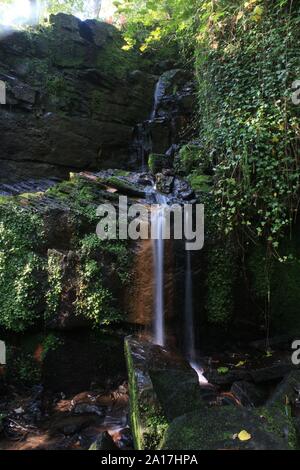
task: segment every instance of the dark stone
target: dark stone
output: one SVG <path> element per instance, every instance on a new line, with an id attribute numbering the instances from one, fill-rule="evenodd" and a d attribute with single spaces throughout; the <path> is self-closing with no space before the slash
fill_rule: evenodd
<path id="1" fill-rule="evenodd" d="M 6 385 L 4 377 L 4 369 L 0 364 L 0 397 L 5 395 L 7 391 Z"/>
<path id="2" fill-rule="evenodd" d="M 234 383 L 234 382 L 245 381 L 251 380 L 251 376 L 250 372 L 245 370 L 239 369 L 234 369 L 236 370 L 231 370 L 227 373 L 225 374 L 221 374 L 216 370 L 208 370 L 206 374 L 206 378 L 208 379 L 209 383 L 211 383 L 214 385 L 230 385 Z"/>
<path id="3" fill-rule="evenodd" d="M 169 176 L 163 174 L 163 173 L 160 173 L 156 174 L 156 187 L 158 191 L 166 194 L 170 194 L 172 191 L 173 190 L 174 176 Z"/>
<path id="4" fill-rule="evenodd" d="M 132 450 L 134 447 L 133 441 L 133 437 L 130 429 L 129 428 L 125 428 L 119 431 L 120 438 L 117 440 L 116 445 L 120 450 Z"/>
<path id="5" fill-rule="evenodd" d="M 250 407 L 255 407 L 260 406 L 266 401 L 268 393 L 264 390 L 258 386 L 250 382 L 244 381 L 236 382 L 231 386 L 231 391 L 234 395 L 240 402 L 243 406 Z"/>
<path id="6" fill-rule="evenodd" d="M 281 335 L 274 337 L 268 339 L 268 345 L 267 345 L 265 340 L 261 340 L 253 341 L 250 344 L 251 347 L 258 350 L 262 352 L 266 352 L 267 349 L 274 348 L 286 350 L 289 349 L 297 334 L 293 335 L 295 336 L 287 335 Z"/>
<path id="7" fill-rule="evenodd" d="M 7 105 L 1 106 L 0 116 L 1 136 L 1 163 L 0 180 L 17 180 L 33 177 L 55 176 L 65 178 L 70 171 L 86 169 L 97 170 L 110 167 L 125 168 L 130 166 L 130 145 L 134 126 L 148 117 L 151 111 L 156 77 L 144 72 L 137 73 L 128 78 L 128 73 L 138 65 L 138 57 L 134 51 L 124 55 L 122 48 L 123 40 L 120 31 L 111 25 L 93 20 L 82 21 L 72 16 L 61 13 L 50 18 L 52 29 L 46 32 L 41 30 L 29 35 L 24 32 L 16 32 L 0 40 L 0 60 L 1 68 L 0 79 L 7 83 Z"/>
<path id="8" fill-rule="evenodd" d="M 274 392 L 270 399 L 268 400 L 267 404 L 268 406 L 285 405 L 287 402 L 291 404 L 295 404 L 295 399 L 299 396 L 300 386 L 300 370 L 294 371 L 287 375 L 277 387 Z"/>
<path id="9" fill-rule="evenodd" d="M 279 380 L 283 378 L 287 374 L 292 371 L 294 367 L 291 362 L 281 362 L 268 367 L 262 368 L 251 371 L 251 375 L 253 382 L 257 383 L 261 383 L 275 380 Z"/>
<path id="10" fill-rule="evenodd" d="M 105 432 L 100 433 L 96 441 L 91 445 L 89 450 L 98 450 L 96 451 L 103 450 L 117 450 L 118 448 L 115 444 L 112 438 L 107 431 L 103 431 Z"/>

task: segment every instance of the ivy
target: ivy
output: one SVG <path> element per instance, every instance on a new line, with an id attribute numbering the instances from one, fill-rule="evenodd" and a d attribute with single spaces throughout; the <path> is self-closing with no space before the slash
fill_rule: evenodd
<path id="1" fill-rule="evenodd" d="M 0 295 L 1 299 L 0 308 L 0 326 L 15 331 L 22 331 L 29 326 L 34 324 L 37 320 L 38 306 L 41 300 L 42 288 L 45 278 L 44 273 L 45 269 L 44 260 L 40 253 L 43 231 L 42 222 L 39 216 L 12 203 L 0 205 Z"/>

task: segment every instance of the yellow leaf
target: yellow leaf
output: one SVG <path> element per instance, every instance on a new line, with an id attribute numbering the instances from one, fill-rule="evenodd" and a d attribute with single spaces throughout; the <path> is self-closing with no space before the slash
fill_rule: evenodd
<path id="1" fill-rule="evenodd" d="M 238 435 L 239 440 L 242 441 L 247 441 L 251 439 L 252 438 L 251 434 L 249 434 L 246 430 L 242 430 Z"/>
<path id="2" fill-rule="evenodd" d="M 245 365 L 246 363 L 246 361 L 240 361 L 239 363 L 234 366 L 237 367 L 241 367 Z"/>

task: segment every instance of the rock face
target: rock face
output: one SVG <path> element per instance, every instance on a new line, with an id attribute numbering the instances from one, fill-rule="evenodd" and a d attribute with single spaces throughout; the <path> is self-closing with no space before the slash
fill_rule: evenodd
<path id="1" fill-rule="evenodd" d="M 7 90 L 7 105 L 0 108 L 1 144 L 1 161 L 0 180 L 16 180 L 31 177 L 54 176 L 65 177 L 71 169 L 98 169 L 108 167 L 122 168 L 128 166 L 129 149 L 132 138 L 134 126 L 148 117 L 152 109 L 154 88 L 157 78 L 141 71 L 131 72 L 141 65 L 136 54 L 122 50 L 123 43 L 119 31 L 111 25 L 95 21 L 82 21 L 70 15 L 60 14 L 51 17 L 51 26 L 30 35 L 25 32 L 16 32 L 1 39 L 0 44 L 0 79 L 6 82 Z"/>
<path id="2" fill-rule="evenodd" d="M 297 449 L 299 445 L 296 414 L 294 407 L 298 406 L 300 385 L 299 371 L 294 371 L 280 383 L 270 399 L 266 401 L 266 396 L 257 396 L 257 390 L 246 382 L 237 384 L 242 393 L 240 402 L 247 395 L 245 406 L 240 403 L 220 401 L 217 390 L 200 387 L 195 372 L 182 360 L 177 360 L 175 354 L 145 341 L 129 337 L 125 342 L 127 365 L 129 376 L 130 408 L 132 428 L 136 449 L 191 450 L 219 450 L 223 449 L 246 450 L 256 450 Z M 246 431 L 247 438 L 245 440 L 239 436 L 242 431 Z M 248 402 L 251 393 L 251 404 Z M 255 404 L 257 408 L 249 408 Z"/>
<path id="3" fill-rule="evenodd" d="M 132 149 L 132 159 L 141 166 L 144 167 L 148 163 L 149 167 L 153 173 L 157 173 L 163 169 L 172 167 L 175 155 L 178 150 L 178 145 L 189 138 L 190 131 L 188 126 L 195 109 L 196 102 L 195 85 L 193 76 L 184 70 L 178 69 L 173 69 L 162 74 L 157 80 L 154 96 L 154 105 L 152 111 L 147 120 L 139 124 L 135 128 Z"/>

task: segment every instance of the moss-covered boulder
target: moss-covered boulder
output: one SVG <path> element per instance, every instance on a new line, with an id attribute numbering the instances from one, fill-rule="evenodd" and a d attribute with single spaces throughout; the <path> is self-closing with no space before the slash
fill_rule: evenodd
<path id="1" fill-rule="evenodd" d="M 300 380 L 299 371 L 295 371 L 284 379 L 265 406 L 256 408 L 243 406 L 237 402 L 230 405 L 221 405 L 221 400 L 218 400 L 218 391 L 210 386 L 200 387 L 195 371 L 175 354 L 143 340 L 138 340 L 130 337 L 125 340 L 126 357 L 129 379 L 130 405 L 131 422 L 136 449 L 191 450 L 219 450 L 223 449 L 242 450 L 290 450 L 298 448 L 296 422 L 293 416 L 297 392 L 300 388 Z"/>
<path id="2" fill-rule="evenodd" d="M 244 409 L 240 409 L 233 406 L 227 406 L 218 408 L 206 408 L 193 412 L 184 415 L 175 419 L 171 424 L 166 432 L 162 447 L 165 450 L 174 450 L 178 449 L 185 450 L 287 450 L 288 446 L 283 438 L 279 437 L 265 426 L 264 419 Z M 245 441 L 239 438 L 239 434 L 245 430 L 248 436 Z"/>
<path id="3" fill-rule="evenodd" d="M 95 178 L 74 176 L 71 180 L 61 183 L 42 193 L 23 194 L 13 197 L 3 197 L 0 202 L 0 294 L 1 298 L 0 313 L 0 327 L 10 331 L 20 332 L 39 324 L 54 328 L 71 328 L 85 324 L 100 326 L 126 319 L 122 293 L 130 279 L 130 262 L 132 253 L 129 242 L 116 240 L 100 240 L 96 234 L 96 227 L 99 220 L 95 212 L 100 203 L 118 203 L 118 196 L 112 193 Z"/>
<path id="4" fill-rule="evenodd" d="M 145 341 L 139 341 L 129 336 L 125 342 L 125 349 L 129 381 L 131 425 L 136 449 L 157 449 L 161 448 L 165 433 L 170 423 L 175 417 L 199 407 L 203 406 L 197 375 L 183 359 L 159 347 Z M 187 400 L 187 392 L 191 399 Z"/>

